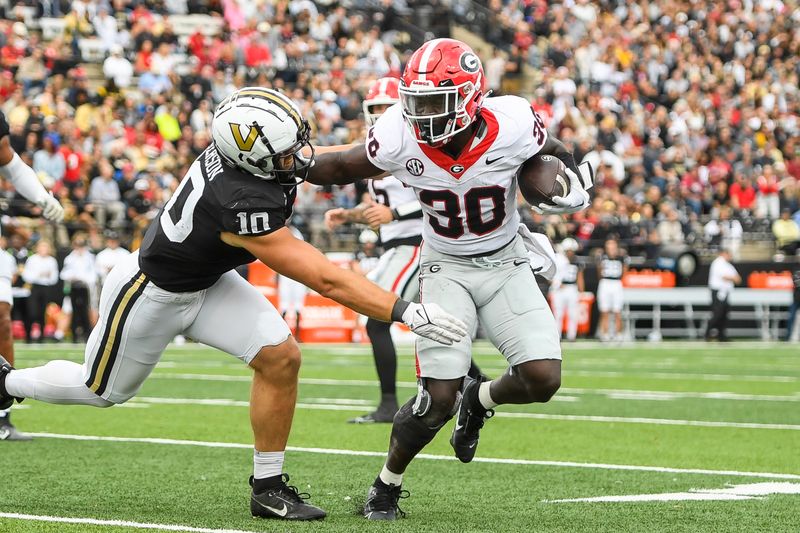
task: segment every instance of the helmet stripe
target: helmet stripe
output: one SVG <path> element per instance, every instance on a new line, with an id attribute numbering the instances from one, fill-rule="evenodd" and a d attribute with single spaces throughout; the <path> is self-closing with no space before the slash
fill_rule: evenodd
<path id="1" fill-rule="evenodd" d="M 437 46 L 441 39 L 435 39 L 430 41 L 424 45 L 426 47 L 422 54 L 418 68 L 419 74 L 419 81 L 427 81 L 426 75 L 428 68 L 427 66 L 433 51 Z"/>
<path id="2" fill-rule="evenodd" d="M 288 115 L 295 123 L 298 129 L 302 129 L 302 119 L 294 106 L 291 102 L 287 101 L 286 97 L 278 93 L 264 89 L 252 88 L 240 90 L 239 94 L 243 96 L 251 96 L 265 99 L 274 103 Z"/>

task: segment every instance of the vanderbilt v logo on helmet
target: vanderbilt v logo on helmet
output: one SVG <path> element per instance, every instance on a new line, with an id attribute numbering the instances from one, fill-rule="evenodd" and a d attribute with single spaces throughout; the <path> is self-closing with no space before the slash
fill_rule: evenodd
<path id="1" fill-rule="evenodd" d="M 280 92 L 260 87 L 246 87 L 234 92 L 221 102 L 215 112 L 212 124 L 212 139 L 221 159 L 228 165 L 248 174 L 267 180 L 276 180 L 284 185 L 293 186 L 305 180 L 313 159 L 313 148 L 309 145 L 310 128 L 293 101 Z M 302 151 L 307 146 L 311 152 L 310 158 L 303 156 Z"/>
<path id="2" fill-rule="evenodd" d="M 251 151 L 258 136 L 258 131 L 254 126 L 249 126 L 248 134 L 246 138 L 243 137 L 241 131 L 241 124 L 235 123 L 229 123 L 234 140 L 239 149 L 243 151 Z"/>

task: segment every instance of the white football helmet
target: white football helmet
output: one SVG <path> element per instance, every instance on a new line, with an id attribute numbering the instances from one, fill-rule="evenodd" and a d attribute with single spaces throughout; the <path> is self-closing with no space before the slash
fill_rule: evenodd
<path id="1" fill-rule="evenodd" d="M 305 180 L 313 160 L 313 149 L 309 143 L 310 129 L 294 102 L 278 91 L 257 87 L 246 87 L 236 91 L 223 100 L 215 111 L 211 128 L 212 139 L 222 159 L 231 166 L 263 179 L 276 180 L 283 185 L 292 186 Z M 307 146 L 311 148 L 311 157 L 304 157 L 300 151 Z"/>

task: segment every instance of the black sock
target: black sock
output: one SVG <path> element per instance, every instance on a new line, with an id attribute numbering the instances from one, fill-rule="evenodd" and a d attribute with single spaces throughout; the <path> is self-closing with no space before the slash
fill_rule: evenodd
<path id="1" fill-rule="evenodd" d="M 371 343 L 382 395 L 387 395 L 396 396 L 396 391 L 397 357 L 395 347 L 391 337 L 390 328 L 390 324 L 371 319 L 369 319 L 366 325 L 366 329 Z"/>
<path id="2" fill-rule="evenodd" d="M 282 474 L 280 475 L 273 476 L 266 478 L 258 479 L 254 478 L 253 483 L 253 489 L 254 493 L 259 494 L 278 487 L 283 483 L 283 479 Z"/>

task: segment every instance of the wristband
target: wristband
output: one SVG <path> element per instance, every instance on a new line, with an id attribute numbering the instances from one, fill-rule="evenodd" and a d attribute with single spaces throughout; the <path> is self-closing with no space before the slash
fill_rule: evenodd
<path id="1" fill-rule="evenodd" d="M 403 322 L 403 315 L 411 303 L 402 299 L 403 298 L 398 298 L 395 302 L 392 309 L 391 314 L 391 320 L 394 322 Z"/>

